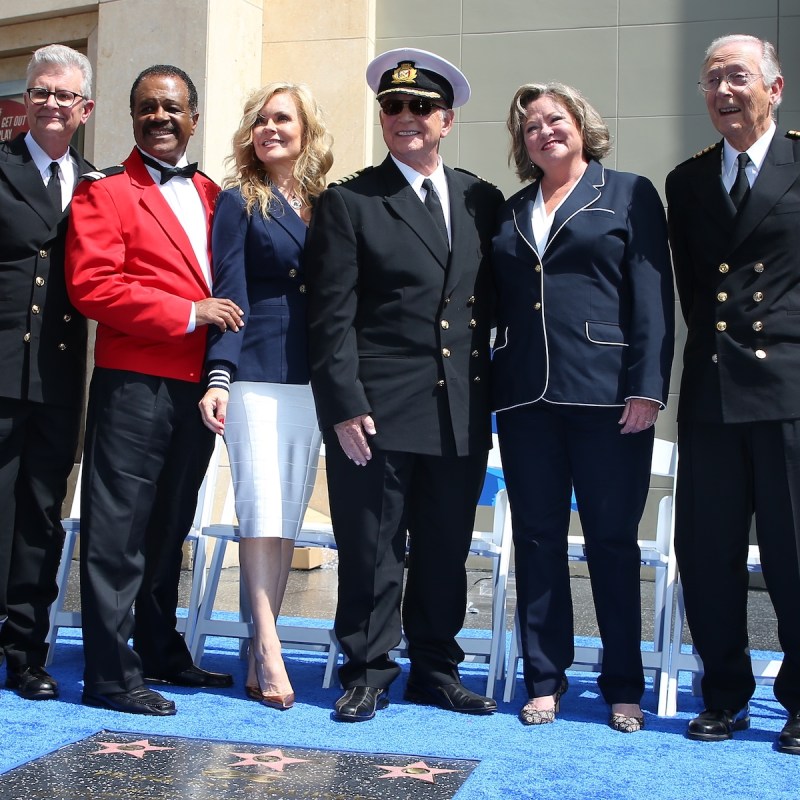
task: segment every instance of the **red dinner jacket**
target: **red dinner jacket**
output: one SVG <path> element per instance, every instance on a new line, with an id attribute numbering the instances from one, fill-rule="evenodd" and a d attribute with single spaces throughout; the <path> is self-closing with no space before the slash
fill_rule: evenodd
<path id="1" fill-rule="evenodd" d="M 85 316 L 98 322 L 94 362 L 99 366 L 194 382 L 201 381 L 208 329 L 204 326 L 187 335 L 192 303 L 210 297 L 210 291 L 186 233 L 144 166 L 136 147 L 123 163 L 124 171 L 109 170 L 108 175 L 95 180 L 81 180 L 72 199 L 65 269 L 68 292 L 73 305 Z M 193 178 L 204 208 L 209 239 L 211 217 L 219 187 L 199 172 Z"/>

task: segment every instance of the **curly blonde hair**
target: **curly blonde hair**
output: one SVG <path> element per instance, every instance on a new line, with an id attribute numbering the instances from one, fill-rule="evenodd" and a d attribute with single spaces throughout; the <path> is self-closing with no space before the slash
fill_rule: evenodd
<path id="1" fill-rule="evenodd" d="M 513 165 L 517 175 L 522 182 L 538 178 L 543 174 L 541 169 L 531 162 L 525 143 L 524 130 L 528 104 L 544 96 L 551 97 L 568 111 L 574 120 L 583 140 L 583 152 L 588 158 L 599 160 L 611 151 L 611 140 L 608 128 L 601 116 L 582 95 L 578 90 L 556 81 L 542 84 L 524 84 L 516 92 L 511 103 L 507 124 L 511 139 L 508 161 L 509 165 Z"/>
<path id="2" fill-rule="evenodd" d="M 232 139 L 233 151 L 225 160 L 233 172 L 223 182 L 223 188 L 238 188 L 245 200 L 247 213 L 251 215 L 257 206 L 267 219 L 275 209 L 275 190 L 268 178 L 265 168 L 256 156 L 253 141 L 253 129 L 257 122 L 260 109 L 276 94 L 287 93 L 294 99 L 302 126 L 302 150 L 293 167 L 293 176 L 297 184 L 296 193 L 307 205 L 325 189 L 326 176 L 333 163 L 332 138 L 327 129 L 321 109 L 307 85 L 282 82 L 272 82 L 253 92 L 246 100 L 241 121 Z"/>

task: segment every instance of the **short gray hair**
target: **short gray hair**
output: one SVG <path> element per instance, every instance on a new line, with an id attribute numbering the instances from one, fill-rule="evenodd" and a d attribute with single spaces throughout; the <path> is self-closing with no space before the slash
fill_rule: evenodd
<path id="1" fill-rule="evenodd" d="M 771 87 L 782 74 L 781 68 L 775 47 L 770 42 L 751 35 L 743 34 L 730 34 L 714 39 L 706 50 L 700 74 L 701 80 L 705 75 L 708 64 L 718 49 L 731 44 L 751 44 L 757 46 L 761 51 L 760 69 L 762 80 L 767 88 Z M 773 112 L 780 104 L 783 97 L 779 96 L 773 105 Z"/>
<path id="2" fill-rule="evenodd" d="M 49 67 L 64 70 L 72 68 L 80 70 L 83 76 L 81 90 L 81 95 L 87 99 L 91 99 L 93 74 L 90 61 L 85 55 L 67 46 L 59 44 L 52 44 L 37 49 L 33 54 L 28 64 L 26 72 L 26 79 L 29 86 L 33 76 L 43 68 Z"/>

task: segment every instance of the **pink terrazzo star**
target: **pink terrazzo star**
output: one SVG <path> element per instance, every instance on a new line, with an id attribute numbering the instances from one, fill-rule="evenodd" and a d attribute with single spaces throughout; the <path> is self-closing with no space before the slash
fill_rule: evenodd
<path id="1" fill-rule="evenodd" d="M 116 753 L 120 753 L 129 755 L 139 759 L 144 758 L 145 752 L 164 750 L 170 750 L 175 748 L 150 745 L 148 739 L 144 739 L 133 742 L 98 742 L 101 747 L 106 749 L 95 751 L 89 755 L 103 755 Z"/>
<path id="2" fill-rule="evenodd" d="M 429 766 L 422 760 L 403 766 L 373 765 L 379 768 L 387 770 L 387 773 L 378 777 L 378 779 L 389 778 L 408 778 L 420 780 L 430 783 L 434 783 L 435 774 L 457 772 L 457 770 L 447 769 L 437 769 Z"/>
<path id="3" fill-rule="evenodd" d="M 284 756 L 280 749 L 276 749 L 268 752 L 254 753 L 231 753 L 242 760 L 238 762 L 230 765 L 230 768 L 246 766 L 254 766 L 265 767 L 274 771 L 283 772 L 285 766 L 294 763 L 303 763 L 309 760 L 288 757 Z M 267 758 L 271 760 L 262 760 Z"/>

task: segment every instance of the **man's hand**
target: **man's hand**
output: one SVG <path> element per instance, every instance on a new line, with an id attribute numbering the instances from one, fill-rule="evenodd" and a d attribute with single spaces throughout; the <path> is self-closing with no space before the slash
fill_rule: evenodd
<path id="1" fill-rule="evenodd" d="M 229 394 L 227 390 L 216 388 L 208 389 L 198 405 L 200 410 L 202 420 L 204 425 L 216 434 L 221 435 L 224 433 L 224 426 Z"/>
<path id="2" fill-rule="evenodd" d="M 244 324 L 242 317 L 244 312 L 232 300 L 220 298 L 209 298 L 195 302 L 195 327 L 206 325 L 215 325 L 223 332 L 229 329 L 237 333 Z"/>
<path id="3" fill-rule="evenodd" d="M 657 419 L 660 407 L 658 402 L 651 400 L 639 398 L 633 398 L 627 401 L 619 423 L 622 427 L 620 433 L 624 434 L 641 432 L 654 425 Z"/>
<path id="4" fill-rule="evenodd" d="M 370 415 L 363 415 L 334 425 L 334 429 L 337 435 L 340 445 L 345 453 L 356 465 L 363 466 L 371 459 L 371 451 L 368 444 L 367 435 L 375 435 L 376 429 L 373 419 Z"/>

